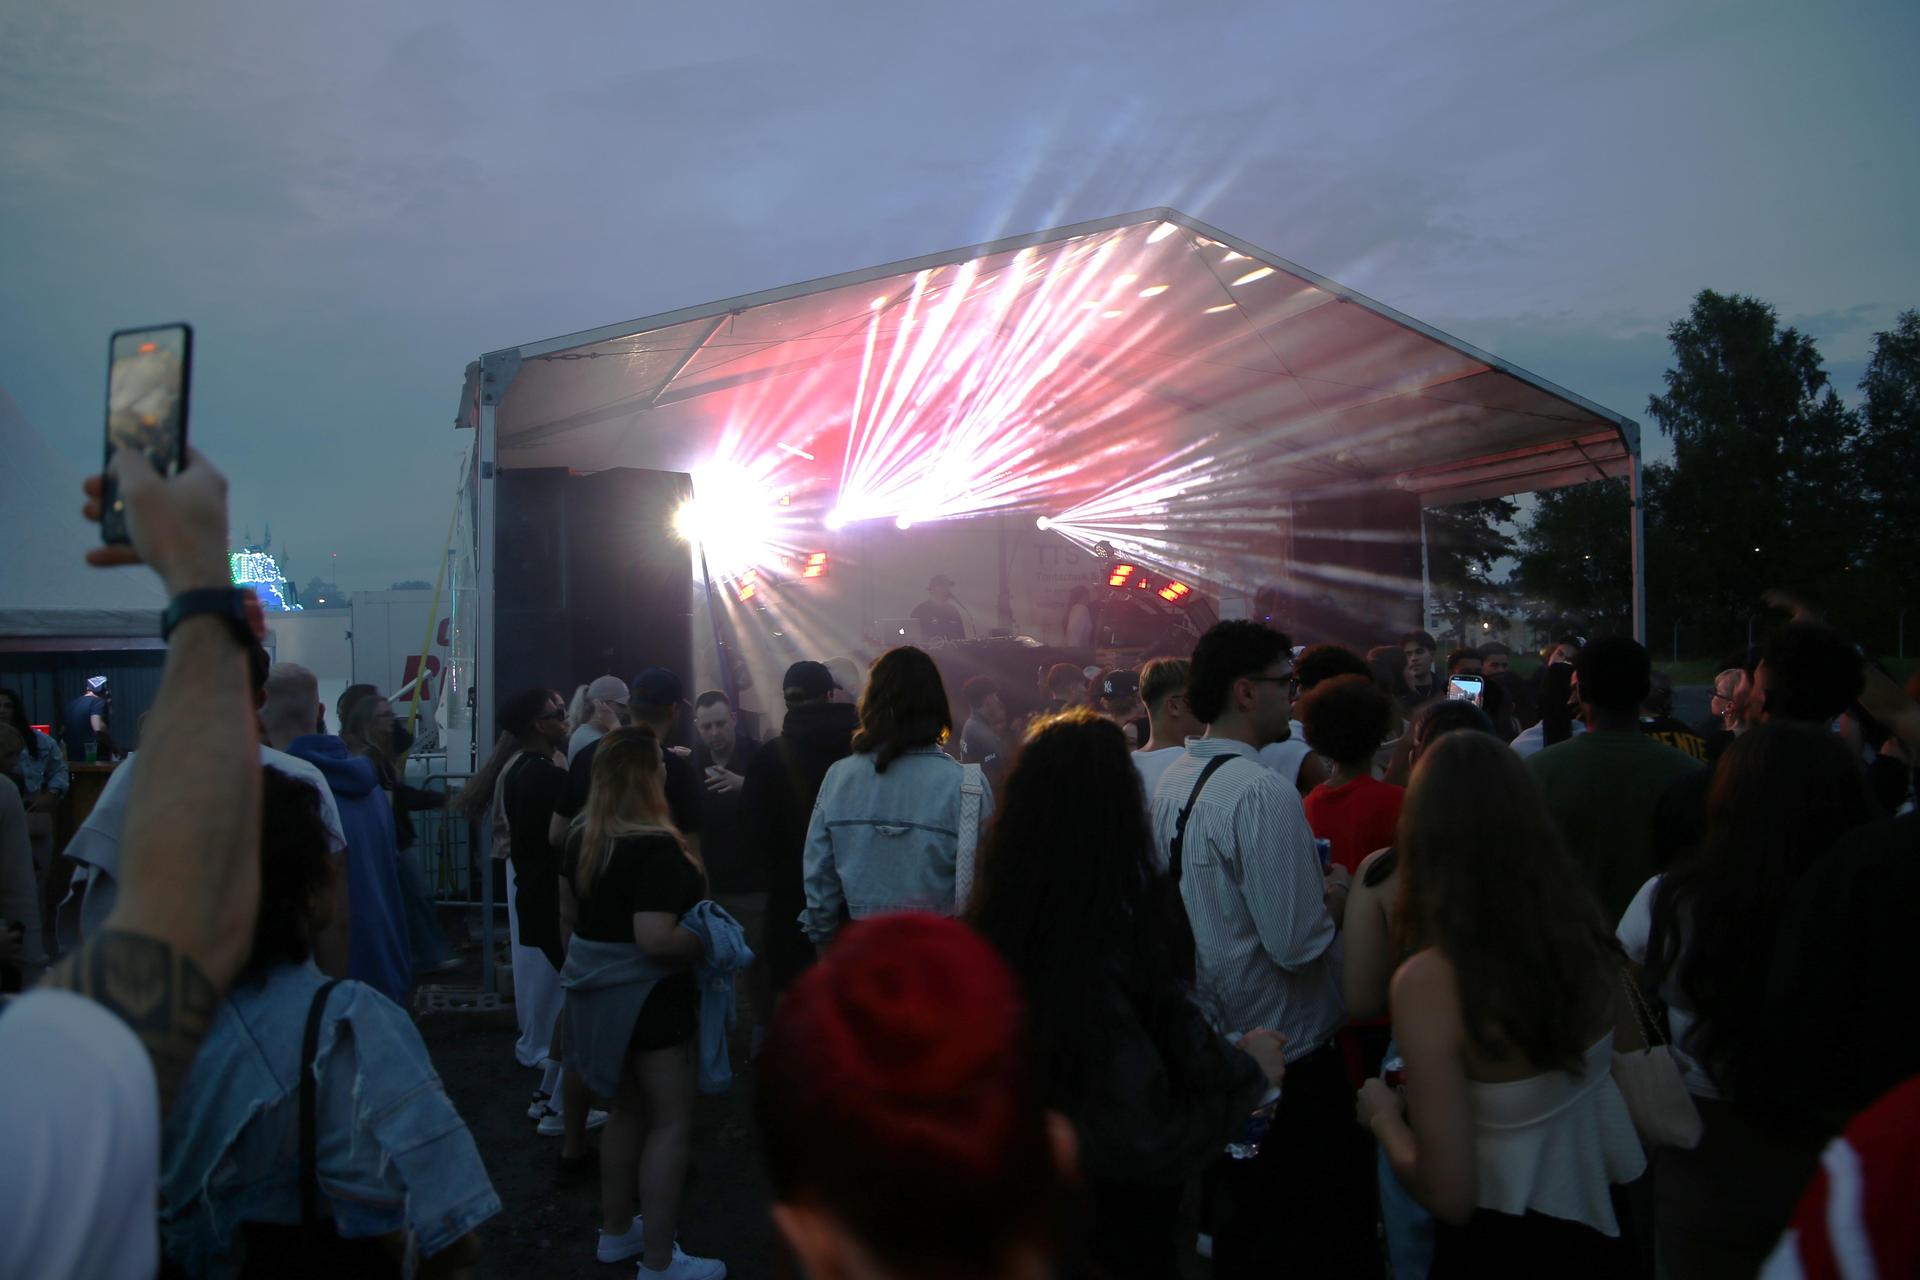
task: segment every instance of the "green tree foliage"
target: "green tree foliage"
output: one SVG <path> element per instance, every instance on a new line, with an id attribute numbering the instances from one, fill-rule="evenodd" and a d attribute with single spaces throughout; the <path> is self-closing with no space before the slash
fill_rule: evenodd
<path id="1" fill-rule="evenodd" d="M 1900 608 L 1920 604 L 1920 473 L 1920 311 L 1903 311 L 1892 329 L 1876 335 L 1874 352 L 1862 381 L 1864 427 L 1860 442 L 1861 470 L 1871 511 L 1867 550 L 1873 587 L 1884 589 L 1887 610 L 1896 616 Z"/>
<path id="2" fill-rule="evenodd" d="M 1428 570 L 1434 616 L 1458 643 L 1478 643 L 1480 620 L 1489 619 L 1504 626 L 1505 593 L 1489 576 L 1496 562 L 1514 553 L 1514 538 L 1507 530 L 1518 513 L 1518 504 L 1504 497 L 1429 509 L 1424 514 Z"/>
<path id="3" fill-rule="evenodd" d="M 1649 398 L 1648 412 L 1674 443 L 1675 459 L 1649 515 L 1670 553 L 1649 557 L 1649 590 L 1660 603 L 1655 624 L 1680 618 L 1707 643 L 1724 643 L 1744 634 L 1761 592 L 1780 584 L 1832 598 L 1863 544 L 1865 519 L 1854 452 L 1859 420 L 1834 394 L 1812 340 L 1791 327 L 1781 328 L 1772 307 L 1756 299 L 1707 291 L 1696 296 L 1689 315 L 1668 330 L 1675 363 L 1665 376 L 1666 394 Z"/>
<path id="4" fill-rule="evenodd" d="M 1629 485 L 1624 479 L 1610 479 L 1539 493 L 1532 517 L 1521 530 L 1517 544 L 1517 563 L 1511 582 L 1527 598 L 1549 606 L 1554 616 L 1579 615 L 1593 634 L 1628 633 L 1631 623 L 1631 553 Z"/>

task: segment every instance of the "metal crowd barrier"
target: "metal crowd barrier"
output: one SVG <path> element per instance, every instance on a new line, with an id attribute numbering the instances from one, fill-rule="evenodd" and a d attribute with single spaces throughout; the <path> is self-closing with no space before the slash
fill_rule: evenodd
<path id="1" fill-rule="evenodd" d="M 496 991 L 495 947 L 500 925 L 495 915 L 502 905 L 495 901 L 489 821 L 464 819 L 444 809 L 414 811 L 411 816 L 436 906 L 478 908 L 481 913 L 481 991 Z M 450 795 L 472 775 L 433 773 L 422 779 L 409 779 L 409 785 Z"/>

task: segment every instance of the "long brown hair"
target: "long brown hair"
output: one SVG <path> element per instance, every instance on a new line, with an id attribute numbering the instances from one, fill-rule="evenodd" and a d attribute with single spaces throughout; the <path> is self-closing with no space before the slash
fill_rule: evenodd
<path id="1" fill-rule="evenodd" d="M 886 652 L 874 663 L 859 703 L 859 726 L 852 739 L 853 752 L 872 756 L 876 773 L 884 773 L 892 761 L 907 750 L 941 744 L 952 732 L 951 711 L 939 670 L 929 655 L 914 646 L 900 646 Z"/>
<path id="2" fill-rule="evenodd" d="M 573 825 L 580 836 L 575 875 L 578 893 L 583 897 L 589 893 L 594 879 L 606 866 L 614 841 L 621 836 L 657 832 L 669 835 L 705 877 L 705 868 L 698 856 L 689 849 L 671 819 L 664 788 L 664 761 L 661 747 L 651 731 L 636 728 L 616 730 L 598 741 L 592 765 L 591 783 L 586 806 Z"/>
<path id="3" fill-rule="evenodd" d="M 1436 946 L 1456 969 L 1465 1030 L 1477 1048 L 1491 1056 L 1515 1054 L 1542 1068 L 1580 1069 L 1596 1023 L 1611 1003 L 1622 955 L 1575 863 L 1567 851 L 1535 781 L 1519 757 L 1496 738 L 1480 731 L 1449 732 L 1426 751 L 1411 777 L 1395 838 L 1401 872 L 1396 941 L 1403 955 Z"/>

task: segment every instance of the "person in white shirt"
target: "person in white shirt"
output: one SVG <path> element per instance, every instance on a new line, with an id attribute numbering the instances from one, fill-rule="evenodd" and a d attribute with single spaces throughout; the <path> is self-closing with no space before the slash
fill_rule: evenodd
<path id="1" fill-rule="evenodd" d="M 65 856 L 79 864 L 74 879 L 75 891 L 62 906 L 60 925 L 64 949 L 85 940 L 100 930 L 117 901 L 123 835 L 134 773 L 131 756 L 112 773 L 90 813 L 65 850 Z M 276 725 L 296 724 L 309 733 L 321 714 L 320 704 L 295 709 L 292 715 L 268 702 L 269 657 L 257 643 L 247 656 L 255 703 L 266 730 L 258 747 L 259 761 L 315 788 L 319 792 L 322 821 L 327 829 L 331 853 L 338 859 L 347 847 L 334 798 L 318 768 L 269 744 L 276 740 Z M 345 977 L 350 923 L 346 914 L 345 874 L 336 877 L 335 917 L 315 940 L 313 953 L 320 968 L 331 977 Z M 280 746 L 299 734 L 283 728 L 278 735 Z"/>
<path id="2" fill-rule="evenodd" d="M 1372 1210 L 1370 1145 L 1348 1122 L 1354 1094 L 1333 1037 L 1346 1018 L 1339 984 L 1336 924 L 1349 878 L 1341 869 L 1325 880 L 1298 791 L 1257 759 L 1260 749 L 1287 736 L 1291 714 L 1292 650 L 1287 637 L 1255 621 L 1220 622 L 1203 636 L 1191 659 L 1188 692 L 1192 713 L 1208 726 L 1165 771 L 1155 789 L 1151 818 L 1158 855 L 1177 884 L 1194 933 L 1197 999 L 1218 1030 L 1232 1035 L 1263 1027 L 1286 1036 L 1287 1082 L 1260 1153 L 1250 1161 L 1221 1160 L 1214 1168 L 1224 1212 L 1212 1231 L 1216 1276 L 1269 1276 L 1278 1268 L 1304 1275 L 1367 1275 L 1379 1272 Z"/>
<path id="3" fill-rule="evenodd" d="M 1192 713 L 1188 692 L 1191 664 L 1185 659 L 1167 657 L 1149 661 L 1141 672 L 1140 697 L 1146 708 L 1150 727 L 1150 739 L 1130 756 L 1141 776 L 1145 795 L 1150 809 L 1158 781 L 1168 767 L 1185 753 L 1186 739 L 1203 735 L 1205 727 Z"/>
<path id="4" fill-rule="evenodd" d="M 566 756 L 569 764 L 586 745 L 597 740 L 621 726 L 630 692 L 625 681 L 613 675 L 602 675 L 583 687 L 581 714 L 578 724 L 572 729 L 567 743 Z"/>

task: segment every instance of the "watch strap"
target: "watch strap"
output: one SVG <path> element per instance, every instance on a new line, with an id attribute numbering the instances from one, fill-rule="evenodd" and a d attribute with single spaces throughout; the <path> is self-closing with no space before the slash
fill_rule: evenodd
<path id="1" fill-rule="evenodd" d="M 222 618 L 243 646 L 254 643 L 254 634 L 247 615 L 245 593 L 234 587 L 187 590 L 174 597 L 161 617 L 161 638 L 167 640 L 179 624 L 192 617 L 210 615 Z"/>

